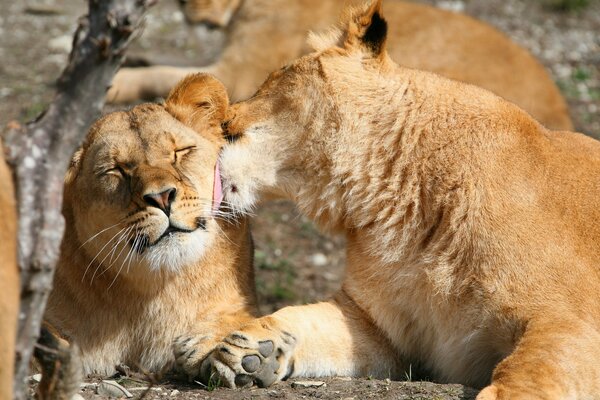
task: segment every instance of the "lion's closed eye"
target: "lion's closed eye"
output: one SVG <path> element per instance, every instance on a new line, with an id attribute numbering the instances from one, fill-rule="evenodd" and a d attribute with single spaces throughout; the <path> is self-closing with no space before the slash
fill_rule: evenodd
<path id="1" fill-rule="evenodd" d="M 185 156 L 191 152 L 197 149 L 197 147 L 195 146 L 188 146 L 178 149 L 177 148 L 174 152 L 174 162 L 178 162 L 179 161 Z"/>
<path id="2" fill-rule="evenodd" d="M 112 165 L 114 166 L 110 166 L 103 168 L 99 171 L 99 175 L 104 176 L 115 176 L 121 178 L 126 176 L 126 173 L 123 168 L 119 165 Z"/>

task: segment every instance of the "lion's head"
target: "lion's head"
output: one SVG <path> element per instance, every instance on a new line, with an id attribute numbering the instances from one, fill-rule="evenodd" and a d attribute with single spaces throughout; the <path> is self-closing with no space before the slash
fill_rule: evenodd
<path id="1" fill-rule="evenodd" d="M 185 16 L 188 22 L 194 24 L 203 24 L 213 28 L 224 28 L 228 26 L 233 16 L 239 7 L 242 0 L 179 0 Z"/>
<path id="2" fill-rule="evenodd" d="M 82 147 L 74 156 L 65 181 L 65 218 L 70 226 L 65 240 L 73 241 L 83 250 L 90 261 L 83 274 L 89 278 L 113 268 L 116 273 L 143 268 L 158 271 L 174 272 L 201 259 L 219 229 L 216 220 L 220 203 L 220 181 L 217 157 L 223 141 L 220 124 L 227 109 L 228 101 L 225 88 L 212 77 L 205 75 L 194 75 L 181 82 L 172 92 L 164 105 L 142 104 L 128 111 L 110 113 L 95 123 Z"/>

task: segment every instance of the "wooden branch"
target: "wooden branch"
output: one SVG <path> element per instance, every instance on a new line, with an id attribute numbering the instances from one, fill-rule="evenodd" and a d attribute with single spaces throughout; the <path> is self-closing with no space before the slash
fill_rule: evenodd
<path id="1" fill-rule="evenodd" d="M 15 399 L 22 400 L 26 398 L 26 379 L 33 349 L 39 335 L 41 322 L 59 254 L 59 247 L 64 229 L 64 222 L 61 214 L 63 181 L 70 159 L 94 119 L 98 117 L 104 104 L 105 94 L 115 73 L 123 60 L 124 52 L 139 27 L 145 13 L 156 0 L 88 0 L 88 15 L 80 19 L 68 64 L 57 82 L 57 92 L 53 102 L 40 118 L 24 127 L 14 127 L 6 132 L 4 141 L 7 161 L 12 168 L 17 195 L 19 218 L 18 247 L 18 258 L 21 275 L 21 300 L 16 351 L 16 365 L 14 385 Z"/>

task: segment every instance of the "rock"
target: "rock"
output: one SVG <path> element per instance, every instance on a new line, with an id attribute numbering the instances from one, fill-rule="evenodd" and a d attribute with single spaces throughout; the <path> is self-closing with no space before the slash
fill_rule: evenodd
<path id="1" fill-rule="evenodd" d="M 84 400 L 83 396 L 82 396 L 79 394 L 74 394 L 71 398 L 71 400 Z"/>
<path id="2" fill-rule="evenodd" d="M 321 253 L 314 253 L 310 258 L 311 263 L 316 267 L 322 267 L 327 265 L 328 264 L 328 260 L 327 256 Z"/>
<path id="3" fill-rule="evenodd" d="M 170 397 L 174 397 L 180 394 L 180 391 L 176 389 L 175 389 L 171 391 L 170 396 Z"/>
<path id="4" fill-rule="evenodd" d="M 83 390 L 87 390 L 87 389 L 95 391 L 97 390 L 98 384 L 96 383 L 81 383 L 80 385 L 80 389 Z"/>
<path id="5" fill-rule="evenodd" d="M 115 381 L 109 380 L 103 380 L 98 386 L 97 390 L 97 394 L 102 396 L 122 398 L 123 397 L 132 398 L 133 396 L 129 391 Z"/>
<path id="6" fill-rule="evenodd" d="M 52 39 L 48 42 L 49 47 L 54 50 L 64 53 L 69 53 L 71 49 L 73 39 L 71 35 L 62 35 L 64 36 L 59 36 Z"/>
<path id="7" fill-rule="evenodd" d="M 42 374 L 35 374 L 30 377 L 30 380 L 31 382 L 40 383 L 42 379 Z"/>
<path id="8" fill-rule="evenodd" d="M 439 1 L 437 4 L 438 7 L 449 11 L 456 12 L 464 12 L 465 8 L 465 3 L 462 1 Z"/>
<path id="9" fill-rule="evenodd" d="M 291 387 L 296 389 L 303 388 L 301 389 L 310 388 L 314 388 L 325 387 L 326 383 L 322 381 L 295 381 L 297 382 L 292 382 Z"/>

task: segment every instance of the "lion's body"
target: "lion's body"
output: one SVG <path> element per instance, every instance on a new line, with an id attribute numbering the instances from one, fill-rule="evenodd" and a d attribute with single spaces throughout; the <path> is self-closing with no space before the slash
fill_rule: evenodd
<path id="1" fill-rule="evenodd" d="M 488 89 L 520 106 L 545 125 L 553 129 L 570 130 L 572 126 L 566 105 L 555 84 L 540 64 L 532 55 L 490 26 L 466 16 L 423 5 L 389 0 L 384 7 L 390 26 L 389 54 L 403 66 L 435 72 L 444 76 Z M 204 19 L 216 24 L 214 13 L 228 16 L 221 19 L 228 23 L 229 43 L 216 63 L 201 69 L 216 76 L 226 85 L 233 99 L 245 99 L 254 92 L 272 70 L 282 66 L 311 49 L 305 44 L 308 31 L 319 31 L 337 22 L 344 6 L 362 1 L 280 0 L 247 0 L 240 2 L 219 0 L 211 2 L 192 0 L 184 6 L 189 20 L 200 22 Z M 145 96 L 164 96 L 176 82 L 194 69 L 155 66 L 147 68 L 127 68 L 120 71 L 107 98 L 114 102 L 132 101 Z"/>
<path id="2" fill-rule="evenodd" d="M 252 206 L 260 194 L 280 194 L 295 201 L 299 208 L 321 226 L 344 232 L 348 240 L 347 268 L 341 292 L 331 302 L 284 309 L 247 325 L 224 341 L 225 351 L 214 352 L 213 366 L 231 386 L 245 358 L 252 354 L 256 345 L 270 339 L 279 350 L 276 364 L 267 356 L 253 376 L 262 385 L 287 376 L 307 376 L 340 374 L 402 377 L 410 365 L 423 369 L 431 379 L 480 387 L 492 384 L 480 394 L 480 399 L 533 399 L 596 398 L 600 392 L 600 207 L 600 143 L 581 134 L 549 131 L 520 108 L 485 90 L 428 73 L 397 66 L 385 53 L 385 22 L 381 19 L 378 1 L 368 9 L 352 13 L 347 29 L 328 39 L 314 39 L 317 51 L 272 74 L 252 99 L 233 105 L 227 130 L 240 138 L 223 149 L 222 159 L 225 198 L 242 210 Z"/>
<path id="3" fill-rule="evenodd" d="M 17 226 L 15 200 L 11 174 L 4 160 L 4 156 L 0 153 L 0 184 L 2 188 L 0 192 L 0 221 L 2 221 L 2 229 L 0 229 L 0 281 L 2 285 L 2 292 L 0 296 L 0 361 L 0 399 L 11 399 L 13 394 L 13 375 L 15 348 L 15 341 L 17 333 L 17 319 L 19 307 L 19 290 L 20 284 L 16 256 L 17 249 L 16 244 Z M 0 151 L 2 146 L 0 141 Z"/>
<path id="4" fill-rule="evenodd" d="M 101 119 L 92 129 L 81 151 L 76 155 L 66 180 L 64 210 L 66 229 L 55 279 L 46 314 L 46 321 L 81 349 L 85 373 L 111 374 L 120 363 L 142 371 L 158 372 L 174 363 L 174 340 L 182 336 L 192 337 L 191 342 L 205 347 L 204 353 L 188 354 L 182 348 L 177 361 L 186 369 L 186 359 L 202 358 L 223 335 L 252 316 L 255 306 L 252 259 L 253 253 L 248 223 L 243 217 L 237 222 L 221 221 L 211 215 L 214 167 L 221 142 L 220 125 L 209 119 L 220 117 L 225 108 L 213 110 L 212 102 L 184 83 L 163 106 L 144 104 L 125 112 L 115 112 Z M 172 187 L 171 203 L 163 207 L 159 196 L 167 187 Z M 209 79 L 201 78 L 206 90 L 215 90 Z M 207 109 L 196 109 L 196 102 Z"/>

